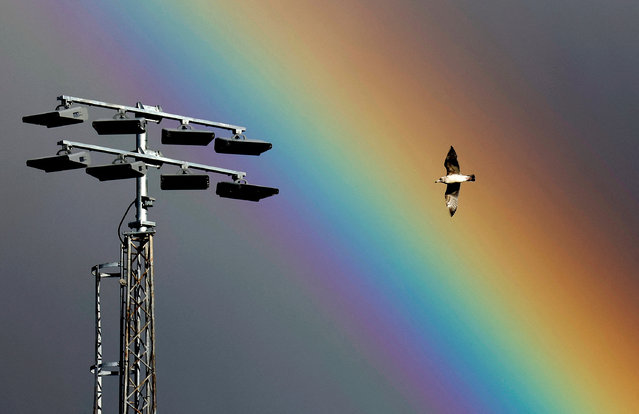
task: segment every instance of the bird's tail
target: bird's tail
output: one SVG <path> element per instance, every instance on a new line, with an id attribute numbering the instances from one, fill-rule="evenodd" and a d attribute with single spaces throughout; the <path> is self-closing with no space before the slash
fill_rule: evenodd
<path id="1" fill-rule="evenodd" d="M 468 181 L 475 181 L 475 174 L 472 174 L 468 177 L 470 177 Z"/>

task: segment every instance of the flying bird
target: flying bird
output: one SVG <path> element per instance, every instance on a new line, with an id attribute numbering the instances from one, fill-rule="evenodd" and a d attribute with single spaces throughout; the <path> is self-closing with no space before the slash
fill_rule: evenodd
<path id="1" fill-rule="evenodd" d="M 475 181 L 475 174 L 467 175 L 460 174 L 460 169 L 456 153 L 453 147 L 451 146 L 444 162 L 444 165 L 446 169 L 447 175 L 440 178 L 434 182 L 439 183 L 443 183 L 447 184 L 445 195 L 446 204 L 449 210 L 451 218 L 455 213 L 458 206 L 458 197 L 461 183 L 468 181 Z"/>

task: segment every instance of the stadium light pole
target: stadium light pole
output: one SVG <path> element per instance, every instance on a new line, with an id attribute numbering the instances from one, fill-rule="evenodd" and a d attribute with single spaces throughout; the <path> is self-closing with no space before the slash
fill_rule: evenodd
<path id="1" fill-rule="evenodd" d="M 234 135 L 230 141 L 219 137 L 215 147 L 216 152 L 249 155 L 258 155 L 271 148 L 271 144 L 263 141 L 244 139 L 244 127 L 167 113 L 158 106 L 147 106 L 140 103 L 133 107 L 63 95 L 57 98 L 60 102 L 55 111 L 23 117 L 23 122 L 51 128 L 76 124 L 88 120 L 88 111 L 83 105 L 117 110 L 115 118 L 93 121 L 93 127 L 99 135 L 120 134 L 136 134 L 136 149 L 129 151 L 65 140 L 57 142 L 62 147 L 55 156 L 27 160 L 27 166 L 50 172 L 84 168 L 88 174 L 102 181 L 136 178 L 135 221 L 128 224 L 132 231 L 124 233 L 120 249 L 120 260 L 94 266 L 91 272 L 95 278 L 95 314 L 96 318 L 95 363 L 91 368 L 94 378 L 94 393 L 93 414 L 102 414 L 102 376 L 119 376 L 119 413 L 155 414 L 157 406 L 155 360 L 155 337 L 153 240 L 156 224 L 148 219 L 148 210 L 155 200 L 148 194 L 147 169 L 170 165 L 180 166 L 182 174 L 162 176 L 161 190 L 205 189 L 209 187 L 209 178 L 207 174 L 191 175 L 190 169 L 230 176 L 233 182 L 218 182 L 216 192 L 220 197 L 256 201 L 279 193 L 279 189 L 248 184 L 245 179 L 245 172 L 169 158 L 147 147 L 147 127 L 149 123 L 159 123 L 164 119 L 180 121 L 180 129 L 162 129 L 162 143 L 174 145 L 208 145 L 214 138 L 213 131 L 199 131 L 191 129 L 191 123 L 231 131 Z M 120 357 L 118 362 L 102 362 L 102 339 L 100 284 L 103 278 L 120 279 Z M 109 165 L 91 166 L 90 151 L 117 156 L 115 163 Z M 134 114 L 135 118 L 127 118 L 126 113 Z"/>

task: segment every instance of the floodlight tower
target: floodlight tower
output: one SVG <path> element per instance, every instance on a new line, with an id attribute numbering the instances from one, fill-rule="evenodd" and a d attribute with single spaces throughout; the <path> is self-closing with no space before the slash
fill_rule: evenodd
<path id="1" fill-rule="evenodd" d="M 205 174 L 190 174 L 191 169 L 230 176 L 234 182 L 218 182 L 215 193 L 221 197 L 257 201 L 279 193 L 279 189 L 247 184 L 243 172 L 168 158 L 159 152 L 147 149 L 147 123 L 152 122 L 158 123 L 165 118 L 180 121 L 179 129 L 162 129 L 162 143 L 170 145 L 208 145 L 216 136 L 209 130 L 192 130 L 191 123 L 232 131 L 232 139 L 217 138 L 214 148 L 217 153 L 259 155 L 271 148 L 271 144 L 264 141 L 245 139 L 243 127 L 199 119 L 163 112 L 159 106 L 146 106 L 140 103 L 132 107 L 64 95 L 57 98 L 60 102 L 55 111 L 23 117 L 23 122 L 51 127 L 67 126 L 88 120 L 88 110 L 75 104 L 114 109 L 117 113 L 114 118 L 93 121 L 93 127 L 99 135 L 135 134 L 136 146 L 134 152 L 64 140 L 57 142 L 61 147 L 56 156 L 28 160 L 26 165 L 49 172 L 83 168 L 88 174 L 102 181 L 136 178 L 136 197 L 133 203 L 136 207 L 135 221 L 129 224 L 131 232 L 125 232 L 120 248 L 120 261 L 94 265 L 96 317 L 95 364 L 90 368 L 94 375 L 94 414 L 102 414 L 102 376 L 119 375 L 119 413 L 155 414 L 157 405 L 156 394 L 153 238 L 156 224 L 148 219 L 148 210 L 155 200 L 148 195 L 147 168 L 161 168 L 164 164 L 180 166 L 182 174 L 161 175 L 161 190 L 203 190 L 209 188 L 209 176 Z M 120 277 L 120 357 L 118 362 L 103 362 L 100 285 L 102 279 Z M 91 166 L 89 151 L 115 155 L 117 159 L 111 164 Z M 135 118 L 127 118 L 126 113 L 134 114 Z M 84 151 L 72 152 L 76 148 Z"/>

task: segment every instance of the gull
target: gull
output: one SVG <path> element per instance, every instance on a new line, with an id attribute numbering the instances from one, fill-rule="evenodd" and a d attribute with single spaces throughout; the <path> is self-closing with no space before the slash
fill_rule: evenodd
<path id="1" fill-rule="evenodd" d="M 446 169 L 447 175 L 440 178 L 434 182 L 439 183 L 443 183 L 447 184 L 445 195 L 446 204 L 449 210 L 451 218 L 455 214 L 458 204 L 458 197 L 461 183 L 468 181 L 475 181 L 475 174 L 467 175 L 460 174 L 460 169 L 456 153 L 453 147 L 451 146 L 444 162 L 444 165 Z"/>

